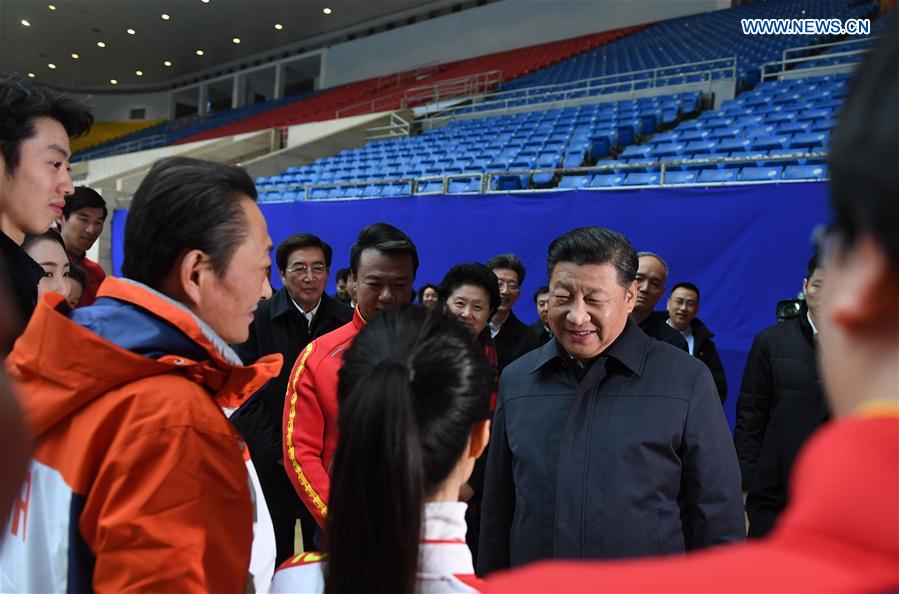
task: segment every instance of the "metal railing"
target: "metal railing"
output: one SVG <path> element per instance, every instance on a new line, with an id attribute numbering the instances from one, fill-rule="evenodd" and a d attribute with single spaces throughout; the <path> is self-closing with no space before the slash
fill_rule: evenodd
<path id="1" fill-rule="evenodd" d="M 813 54 L 817 57 L 822 57 L 825 55 L 819 51 L 825 48 L 835 47 L 847 48 L 847 52 L 849 47 L 865 43 L 870 43 L 878 37 L 869 36 L 867 37 L 834 42 L 823 43 L 785 49 L 782 53 L 782 61 L 786 61 L 795 57 L 791 54 L 796 54 L 796 57 L 805 57 Z"/>
<path id="2" fill-rule="evenodd" d="M 540 192 L 577 189 L 600 190 L 642 188 L 651 187 L 740 185 L 762 183 L 789 183 L 814 180 L 792 180 L 779 179 L 750 181 L 739 180 L 719 182 L 699 181 L 688 183 L 666 183 L 666 177 L 674 167 L 713 165 L 757 164 L 761 162 L 787 162 L 802 159 L 826 160 L 827 153 L 823 151 L 798 151 L 794 153 L 778 155 L 753 155 L 742 157 L 712 157 L 700 159 L 680 158 L 661 159 L 657 161 L 636 163 L 602 162 L 589 166 L 562 168 L 540 168 L 490 172 L 484 171 L 431 176 L 406 177 L 339 182 L 326 182 L 314 184 L 282 184 L 271 187 L 273 191 L 294 191 L 303 195 L 298 199 L 307 200 L 338 200 L 380 198 L 390 196 L 373 196 L 347 195 L 324 198 L 313 198 L 312 194 L 315 189 L 362 188 L 370 186 L 408 185 L 409 191 L 402 195 L 435 195 L 449 193 L 450 185 L 453 180 L 479 180 L 478 191 L 461 193 L 483 194 L 517 192 Z M 530 187 L 536 174 L 552 174 L 552 182 L 567 176 L 608 173 L 617 171 L 638 172 L 645 169 L 658 169 L 659 178 L 658 183 L 636 186 L 582 187 L 578 188 L 558 187 Z M 527 177 L 527 189 L 497 189 L 499 177 Z M 431 181 L 440 181 L 440 191 L 422 191 Z"/>
<path id="3" fill-rule="evenodd" d="M 397 109 L 404 109 L 418 105 L 456 98 L 473 96 L 487 92 L 498 87 L 503 82 L 503 70 L 492 70 L 455 78 L 446 79 L 380 96 L 335 110 L 335 118 L 345 117 L 349 115 L 359 115 Z"/>
<path id="4" fill-rule="evenodd" d="M 395 112 L 390 113 L 390 122 L 388 125 L 369 128 L 365 130 L 366 136 L 366 140 L 374 140 L 407 137 L 411 134 L 412 123 Z"/>
<path id="5" fill-rule="evenodd" d="M 802 65 L 822 60 L 855 56 L 861 57 L 870 51 L 870 47 L 862 47 L 858 49 L 848 49 L 864 43 L 870 43 L 878 37 L 866 37 L 866 38 L 830 43 L 817 44 L 784 50 L 781 60 L 764 64 L 761 69 L 761 81 L 778 78 L 788 72 L 795 75 L 812 76 L 845 70 L 854 67 L 855 63 L 848 63 L 803 67 Z M 836 53 L 811 53 L 827 47 L 846 48 L 846 51 L 840 51 Z M 798 57 L 787 57 L 792 53 L 803 54 Z"/>
<path id="6" fill-rule="evenodd" d="M 458 115 L 479 111 L 502 111 L 522 105 L 565 102 L 593 95 L 600 95 L 612 92 L 632 93 L 649 88 L 658 88 L 690 83 L 709 83 L 717 79 L 737 78 L 737 57 L 729 57 L 601 76 L 554 84 L 533 86 L 492 93 L 473 97 L 470 104 L 457 106 L 443 111 L 429 119 L 436 120 L 451 119 Z"/>
<path id="7" fill-rule="evenodd" d="M 440 71 L 440 65 L 436 60 L 420 66 L 412 70 L 385 75 L 378 78 L 375 84 L 375 90 L 378 91 L 412 80 L 419 80 L 431 76 Z"/>

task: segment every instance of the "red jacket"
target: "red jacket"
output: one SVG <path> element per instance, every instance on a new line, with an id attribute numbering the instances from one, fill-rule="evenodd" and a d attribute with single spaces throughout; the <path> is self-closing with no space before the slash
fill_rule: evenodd
<path id="1" fill-rule="evenodd" d="M 896 592 L 899 584 L 899 418 L 895 413 L 890 417 L 851 419 L 833 423 L 814 436 L 803 452 L 792 476 L 792 500 L 770 537 L 745 544 L 724 546 L 680 558 L 652 559 L 615 563 L 579 562 L 542 562 L 522 569 L 490 577 L 483 592 L 815 592 Z"/>
<path id="2" fill-rule="evenodd" d="M 101 288 L 97 305 L 70 311 L 60 294 L 45 295 L 7 361 L 19 392 L 35 448 L 31 468 L 0 545 L 0 589 L 29 592 L 243 592 L 247 581 L 253 532 L 253 509 L 242 443 L 220 407 L 234 408 L 280 371 L 281 355 L 271 355 L 248 367 L 235 365 L 236 356 L 186 309 L 138 283 L 108 277 Z"/>
<path id="3" fill-rule="evenodd" d="M 86 280 L 78 307 L 90 306 L 95 300 L 100 286 L 105 279 L 105 272 L 99 264 L 89 259 L 85 256 L 77 257 L 67 253 L 71 264 L 79 266 L 85 271 Z"/>
<path id="4" fill-rule="evenodd" d="M 293 367 L 287 389 L 283 419 L 284 457 L 286 471 L 298 494 L 321 527 L 326 517 L 330 483 L 329 473 L 338 438 L 337 415 L 338 408 L 337 401 L 338 372 L 342 364 L 343 354 L 366 323 L 357 306 L 352 320 L 343 326 L 311 342 L 301 353 Z"/>

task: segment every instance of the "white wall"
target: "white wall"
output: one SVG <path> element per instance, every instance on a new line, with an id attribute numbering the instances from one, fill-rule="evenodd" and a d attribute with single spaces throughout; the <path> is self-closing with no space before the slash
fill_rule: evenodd
<path id="1" fill-rule="evenodd" d="M 548 0 L 505 0 L 436 19 L 426 21 L 335 46 L 326 50 L 321 83 L 323 88 L 405 70 L 437 62 L 447 62 L 656 21 L 730 7 L 731 0 Z"/>
<path id="2" fill-rule="evenodd" d="M 136 108 L 146 108 L 145 120 L 166 119 L 171 117 L 170 111 L 171 91 L 155 93 L 111 95 L 107 94 L 81 95 L 92 105 L 96 121 L 129 121 L 130 110 Z"/>

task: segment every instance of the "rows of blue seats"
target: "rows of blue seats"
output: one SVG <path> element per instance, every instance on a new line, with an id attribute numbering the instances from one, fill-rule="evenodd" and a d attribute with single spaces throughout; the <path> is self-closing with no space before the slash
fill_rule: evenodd
<path id="1" fill-rule="evenodd" d="M 827 166 L 822 164 L 816 165 L 803 165 L 752 167 L 731 167 L 719 169 L 712 169 L 677 171 L 666 171 L 663 179 L 661 171 L 622 173 L 603 173 L 563 177 L 558 187 L 571 189 L 580 188 L 604 188 L 624 186 L 640 186 L 729 183 L 741 181 L 746 182 L 774 182 L 784 180 L 824 180 L 827 176 Z"/>
<path id="2" fill-rule="evenodd" d="M 865 50 L 870 50 L 874 42 L 874 38 L 882 35 L 888 25 L 895 16 L 896 11 L 872 21 L 870 34 L 849 36 L 845 41 L 853 43 L 836 45 L 827 49 L 819 58 L 795 64 L 795 69 L 803 69 L 824 67 L 836 65 L 860 62 L 864 58 L 864 53 L 853 53 Z M 800 57 L 801 53 L 790 57 L 794 58 Z"/>
<path id="3" fill-rule="evenodd" d="M 305 185 L 405 178 L 418 178 L 478 172 L 497 172 L 540 168 L 575 167 L 610 154 L 614 147 L 628 145 L 636 139 L 655 132 L 660 126 L 674 123 L 683 115 L 697 111 L 701 97 L 699 93 L 685 93 L 677 95 L 519 114 L 451 123 L 445 127 L 405 139 L 370 142 L 361 149 L 352 149 L 305 166 L 289 168 L 283 175 L 257 178 L 257 187 L 266 192 L 287 185 Z M 535 183 L 544 185 L 550 182 L 552 175 L 535 176 Z"/>
<path id="4" fill-rule="evenodd" d="M 761 2 L 664 21 L 627 37 L 505 84 L 504 90 L 563 83 L 598 77 L 731 57 L 738 57 L 737 74 L 743 86 L 750 86 L 759 80 L 759 70 L 764 63 L 781 60 L 783 50 L 828 41 L 825 37 L 801 35 L 734 35 L 741 30 L 741 20 L 751 18 L 859 18 L 869 16 L 876 10 L 876 3 L 859 3 L 854 0 L 788 0 L 779 2 Z"/>

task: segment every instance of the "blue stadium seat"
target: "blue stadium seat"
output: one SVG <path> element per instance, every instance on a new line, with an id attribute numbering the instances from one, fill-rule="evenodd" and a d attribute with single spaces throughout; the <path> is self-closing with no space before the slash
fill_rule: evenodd
<path id="1" fill-rule="evenodd" d="M 589 187 L 592 179 L 592 175 L 568 175 L 561 178 L 558 188 L 577 189 L 575 188 Z"/>
<path id="2" fill-rule="evenodd" d="M 647 173 L 630 173 L 626 175 L 623 185 L 627 186 L 646 185 L 653 185 L 658 184 L 660 177 L 660 172 L 649 172 Z"/>
<path id="3" fill-rule="evenodd" d="M 612 187 L 622 185 L 625 176 L 621 174 L 598 174 L 593 177 L 589 187 Z"/>
<path id="4" fill-rule="evenodd" d="M 739 179 L 742 181 L 770 181 L 779 180 L 783 171 L 783 167 L 779 166 L 765 166 L 761 167 L 744 167 L 740 170 Z"/>
<path id="5" fill-rule="evenodd" d="M 783 175 L 783 179 L 788 180 L 799 180 L 803 179 L 814 180 L 822 180 L 827 178 L 827 167 L 823 165 L 798 165 L 796 166 L 789 166 L 785 168 Z"/>
<path id="6" fill-rule="evenodd" d="M 703 183 L 713 183 L 730 182 L 735 181 L 738 170 L 731 168 L 726 169 L 705 169 L 701 171 L 698 178 L 698 182 Z"/>
<path id="7" fill-rule="evenodd" d="M 664 179 L 664 184 L 682 184 L 695 183 L 699 172 L 688 170 L 686 171 L 666 171 Z"/>

